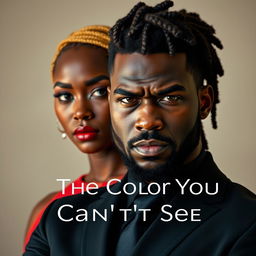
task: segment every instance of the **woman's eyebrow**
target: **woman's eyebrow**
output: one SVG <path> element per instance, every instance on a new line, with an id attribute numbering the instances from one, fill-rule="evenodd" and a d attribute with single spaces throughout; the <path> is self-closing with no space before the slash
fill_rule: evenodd
<path id="1" fill-rule="evenodd" d="M 60 81 L 56 82 L 53 87 L 53 88 L 57 87 L 57 86 L 62 88 L 65 89 L 72 89 L 72 85 L 68 83 L 58 82 Z"/>

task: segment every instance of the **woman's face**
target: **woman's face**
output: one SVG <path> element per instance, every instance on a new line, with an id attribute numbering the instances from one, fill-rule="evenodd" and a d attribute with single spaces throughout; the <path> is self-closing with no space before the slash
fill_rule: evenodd
<path id="1" fill-rule="evenodd" d="M 107 97 L 107 88 L 110 84 L 107 68 L 107 53 L 105 49 L 83 46 L 70 48 L 62 53 L 57 62 L 53 76 L 54 90 L 54 105 L 56 114 L 67 135 L 80 150 L 85 153 L 95 153 L 108 148 L 112 143 L 110 127 L 110 122 L 109 107 Z"/>

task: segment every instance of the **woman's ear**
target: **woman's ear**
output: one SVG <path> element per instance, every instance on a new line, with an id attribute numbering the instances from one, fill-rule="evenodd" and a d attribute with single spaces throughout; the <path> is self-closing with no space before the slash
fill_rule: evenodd
<path id="1" fill-rule="evenodd" d="M 213 105 L 214 99 L 213 89 L 211 85 L 207 85 L 202 87 L 199 89 L 199 97 L 200 117 L 201 119 L 205 119 L 211 111 Z"/>

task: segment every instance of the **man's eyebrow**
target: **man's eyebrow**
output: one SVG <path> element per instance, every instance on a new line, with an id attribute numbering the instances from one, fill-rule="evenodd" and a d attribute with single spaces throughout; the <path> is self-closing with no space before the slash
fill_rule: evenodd
<path id="1" fill-rule="evenodd" d="M 184 91 L 186 90 L 185 87 L 184 87 L 180 85 L 176 84 L 177 85 L 174 85 L 170 87 L 164 89 L 157 92 L 157 95 L 162 96 L 167 94 L 170 93 L 177 91 Z"/>
<path id="2" fill-rule="evenodd" d="M 120 88 L 118 88 L 114 90 L 114 94 L 119 94 L 129 97 L 138 97 L 138 95 L 134 93 L 130 92 Z"/>
<path id="3" fill-rule="evenodd" d="M 62 88 L 65 89 L 72 89 L 72 85 L 68 83 L 56 82 L 53 87 L 53 88 L 57 87 L 57 86 Z"/>
<path id="4" fill-rule="evenodd" d="M 87 86 L 90 86 L 95 84 L 102 80 L 106 80 L 110 81 L 110 78 L 108 76 L 104 75 L 100 75 L 98 76 L 97 76 L 85 82 L 86 87 Z"/>

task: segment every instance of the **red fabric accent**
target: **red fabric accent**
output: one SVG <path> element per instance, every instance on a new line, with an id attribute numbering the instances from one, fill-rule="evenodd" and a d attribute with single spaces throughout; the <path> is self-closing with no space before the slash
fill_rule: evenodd
<path id="1" fill-rule="evenodd" d="M 29 228 L 25 238 L 25 241 L 23 247 L 23 251 L 25 251 L 25 248 L 30 239 L 31 236 L 34 231 L 40 222 L 40 221 L 45 210 L 53 201 L 60 198 L 76 194 L 78 194 L 82 191 L 78 190 L 76 190 L 75 189 L 74 194 L 72 194 L 72 183 L 74 183 L 74 186 L 77 187 L 81 187 L 82 183 L 84 183 L 85 189 L 88 182 L 84 182 L 86 175 L 83 175 L 68 185 L 67 186 L 65 189 L 65 194 L 62 194 L 62 191 L 58 192 L 44 207 L 37 216 L 35 220 Z M 104 187 L 106 186 L 108 181 L 104 181 L 106 182 L 99 183 L 95 182 L 98 186 L 100 189 L 100 187 Z M 122 177 L 115 177 L 118 179 L 122 179 Z M 110 183 L 113 184 L 117 182 L 115 182 Z"/>

